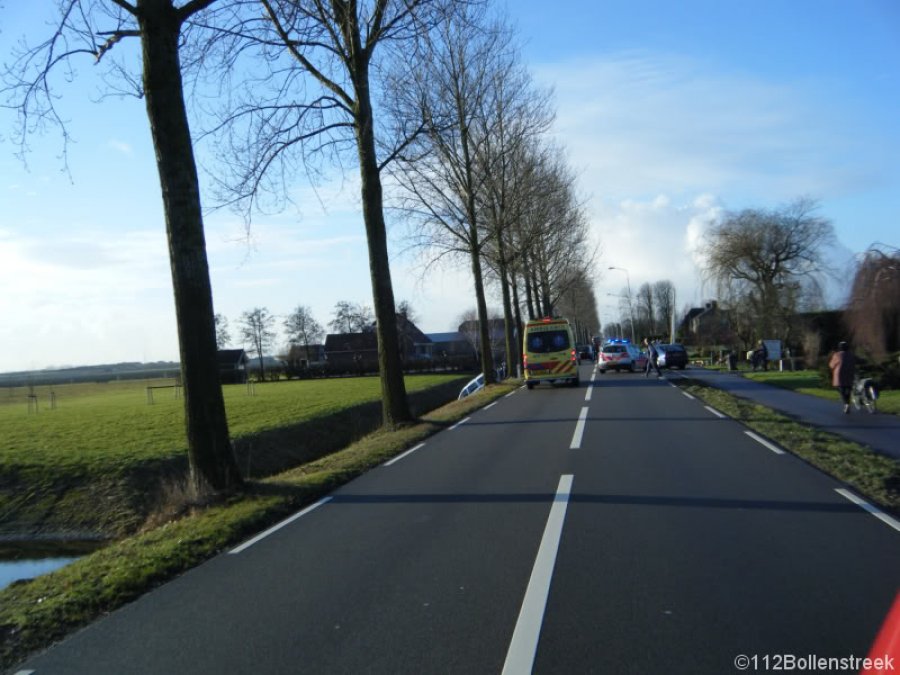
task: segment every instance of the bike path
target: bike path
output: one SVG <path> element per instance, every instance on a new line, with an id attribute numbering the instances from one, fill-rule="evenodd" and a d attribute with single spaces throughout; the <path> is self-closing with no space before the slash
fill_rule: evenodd
<path id="1" fill-rule="evenodd" d="M 900 417 L 888 414 L 873 414 L 852 409 L 849 414 L 844 414 L 840 403 L 762 383 L 742 377 L 739 373 L 692 367 L 682 375 L 696 379 L 734 395 L 766 406 L 804 423 L 838 435 L 851 441 L 866 445 L 876 452 L 900 460 Z M 673 375 L 673 371 L 667 371 L 669 376 Z"/>

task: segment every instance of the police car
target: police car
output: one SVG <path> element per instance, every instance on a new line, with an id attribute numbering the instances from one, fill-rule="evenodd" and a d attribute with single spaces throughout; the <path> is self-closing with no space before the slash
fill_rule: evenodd
<path id="1" fill-rule="evenodd" d="M 603 344 L 598 354 L 597 363 L 597 368 L 600 373 L 604 374 L 609 370 L 615 370 L 618 372 L 622 370 L 626 370 L 634 372 L 635 366 L 630 343 L 627 339 L 616 338 L 614 339 L 607 339 Z"/>

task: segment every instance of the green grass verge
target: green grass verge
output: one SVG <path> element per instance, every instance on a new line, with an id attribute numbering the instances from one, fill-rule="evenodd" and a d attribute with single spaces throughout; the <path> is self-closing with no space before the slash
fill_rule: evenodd
<path id="1" fill-rule="evenodd" d="M 30 653 L 45 647 L 74 630 L 136 598 L 147 591 L 187 570 L 329 492 L 518 387 L 519 381 L 492 386 L 469 398 L 451 403 L 421 417 L 419 423 L 394 432 L 378 431 L 340 451 L 268 479 L 252 483 L 248 493 L 231 499 L 226 503 L 207 507 L 138 535 L 126 538 L 57 571 L 0 591 L 0 668 L 10 668 Z"/>
<path id="2" fill-rule="evenodd" d="M 762 371 L 742 373 L 746 378 L 798 392 L 815 396 L 836 402 L 841 399 L 836 389 L 822 387 L 819 372 L 811 370 L 783 372 L 774 371 L 760 372 Z M 894 390 L 880 391 L 877 403 L 879 413 L 892 414 L 896 415 L 900 414 L 900 391 Z"/>
<path id="3" fill-rule="evenodd" d="M 876 453 L 863 446 L 831 433 L 799 423 L 768 408 L 734 396 L 697 380 L 676 380 L 677 385 L 708 403 L 713 407 L 761 434 L 792 453 L 837 479 L 853 487 L 857 492 L 891 512 L 900 513 L 900 462 Z"/>

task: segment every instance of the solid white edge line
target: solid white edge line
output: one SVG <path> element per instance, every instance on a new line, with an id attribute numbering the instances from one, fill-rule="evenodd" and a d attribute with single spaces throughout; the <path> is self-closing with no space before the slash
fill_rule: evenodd
<path id="1" fill-rule="evenodd" d="M 585 406 L 581 410 L 576 426 L 570 446 L 570 449 L 579 449 L 582 441 L 587 416 L 589 408 Z"/>
<path id="2" fill-rule="evenodd" d="M 229 551 L 229 555 L 239 554 L 258 542 L 289 524 L 332 500 L 331 496 L 323 498 L 261 533 L 244 543 Z"/>
<path id="3" fill-rule="evenodd" d="M 449 430 L 451 431 L 456 429 L 471 419 L 470 417 L 466 417 L 455 424 L 448 429 Z"/>
<path id="4" fill-rule="evenodd" d="M 520 675 L 532 672 L 549 591 L 573 481 L 573 475 L 561 475 L 557 491 L 544 531 L 502 671 L 503 675 Z"/>
<path id="5" fill-rule="evenodd" d="M 682 391 L 681 393 L 686 397 L 692 400 L 695 400 L 695 397 L 689 393 L 688 392 Z"/>
<path id="6" fill-rule="evenodd" d="M 882 521 L 900 533 L 900 522 L 885 513 L 873 505 L 858 497 L 850 491 L 842 488 L 837 488 L 836 492 Z"/>
<path id="7" fill-rule="evenodd" d="M 786 452 L 767 440 L 763 438 L 751 431 L 747 430 L 748 431 L 743 432 L 748 436 L 773 452 L 782 455 Z"/>
<path id="8" fill-rule="evenodd" d="M 386 462 L 381 466 L 387 467 L 392 465 L 397 462 L 409 455 L 425 446 L 425 443 L 420 443 L 414 447 L 391 459 Z"/>
<path id="9" fill-rule="evenodd" d="M 705 408 L 706 409 L 715 415 L 720 418 L 726 418 L 728 417 L 724 414 L 709 406 L 704 406 Z"/>

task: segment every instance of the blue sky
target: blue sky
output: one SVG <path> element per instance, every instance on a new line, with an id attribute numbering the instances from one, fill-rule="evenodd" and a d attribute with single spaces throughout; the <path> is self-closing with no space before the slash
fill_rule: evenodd
<path id="1" fill-rule="evenodd" d="M 820 214 L 833 220 L 839 243 L 831 255 L 846 281 L 846 263 L 875 241 L 900 246 L 900 127 L 900 3 L 885 1 L 626 2 L 576 1 L 554 6 L 533 0 L 509 3 L 509 13 L 525 41 L 523 55 L 539 83 L 553 87 L 558 114 L 553 134 L 567 147 L 601 252 L 595 286 L 602 319 L 611 321 L 619 314 L 609 293 L 621 293 L 626 276 L 608 266 L 627 268 L 632 288 L 667 277 L 676 283 L 679 305 L 699 303 L 711 295 L 698 274 L 696 248 L 708 223 L 725 209 L 777 206 L 802 194 L 821 200 Z M 91 64 L 80 65 L 77 86 L 62 88 L 61 110 L 70 121 L 69 175 L 62 171 L 58 137 L 35 138 L 26 170 L 8 140 L 0 142 L 0 332 L 0 371 L 35 369 L 49 366 L 177 358 L 173 305 L 156 168 L 142 101 L 131 99 L 102 99 Z M 337 300 L 370 303 L 367 260 L 355 178 L 351 170 L 345 181 L 322 185 L 316 193 L 301 182 L 295 187 L 297 209 L 257 219 L 248 238 L 239 219 L 227 213 L 209 214 L 206 221 L 215 306 L 235 324 L 242 311 L 264 305 L 281 318 L 298 304 L 310 305 L 320 322 L 327 323 Z M 451 331 L 460 315 L 475 304 L 465 266 L 424 272 L 420 260 L 404 251 L 402 225 L 391 226 L 395 295 L 412 303 L 426 332 Z M 6 62 L 12 40 L 43 31 L 43 3 L 7 2 L 0 12 L 0 53 Z M 0 110 L 0 136 L 7 137 L 14 118 Z M 832 283 L 832 300 L 841 301 L 841 283 Z"/>

